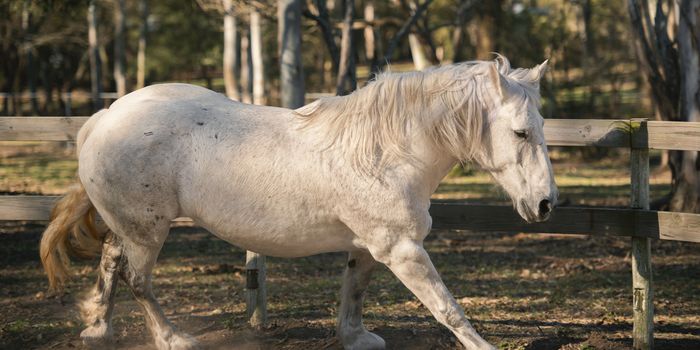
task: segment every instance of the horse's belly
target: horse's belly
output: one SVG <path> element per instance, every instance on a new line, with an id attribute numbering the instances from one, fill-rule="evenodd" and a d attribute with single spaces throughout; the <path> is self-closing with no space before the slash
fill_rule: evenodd
<path id="1" fill-rule="evenodd" d="M 216 236 L 238 247 L 265 255 L 279 257 L 302 257 L 321 253 L 352 250 L 362 246 L 351 231 L 345 225 L 338 221 L 326 221 L 296 220 L 291 216 L 277 220 L 273 217 L 267 216 L 265 221 L 253 222 L 240 217 L 234 217 L 214 224 L 205 220 L 195 219 L 196 223 L 206 228 Z"/>

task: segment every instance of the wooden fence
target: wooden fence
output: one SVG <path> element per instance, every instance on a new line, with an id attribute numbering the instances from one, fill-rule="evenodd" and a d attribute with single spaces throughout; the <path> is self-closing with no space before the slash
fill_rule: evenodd
<path id="1" fill-rule="evenodd" d="M 566 207 L 557 208 L 550 221 L 527 225 L 510 206 L 442 203 L 434 202 L 430 209 L 435 228 L 481 231 L 577 234 L 631 237 L 632 242 L 633 306 L 634 327 L 633 336 L 635 349 L 649 349 L 653 347 L 653 316 L 650 238 L 700 243 L 700 214 L 649 211 L 649 149 L 700 151 L 700 123 L 667 122 L 639 120 L 587 120 L 547 119 L 545 125 L 545 136 L 549 146 L 577 146 L 622 147 L 631 149 L 631 205 L 629 209 Z M 1 117 L 0 122 L 0 140 L 31 141 L 74 141 L 77 132 L 88 117 Z M 6 196 L 0 196 L 0 221 L 46 221 L 56 196 Z M 252 323 L 259 325 L 265 322 L 264 258 L 250 251 L 247 257 L 248 310 Z"/>

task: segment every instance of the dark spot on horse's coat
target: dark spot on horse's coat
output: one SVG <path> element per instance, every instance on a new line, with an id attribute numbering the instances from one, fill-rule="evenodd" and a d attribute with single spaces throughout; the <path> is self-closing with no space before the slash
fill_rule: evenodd
<path id="1" fill-rule="evenodd" d="M 147 188 L 151 185 L 148 184 L 143 184 L 144 187 Z"/>
<path id="2" fill-rule="evenodd" d="M 148 213 L 149 211 L 149 213 L 154 211 L 153 208 L 147 208 L 148 209 L 146 209 Z"/>
<path id="3" fill-rule="evenodd" d="M 144 135 L 147 136 L 152 136 L 153 134 L 153 132 L 149 131 L 150 132 L 145 132 Z"/>
<path id="4" fill-rule="evenodd" d="M 202 107 L 202 110 L 207 111 L 208 109 L 204 107 Z"/>
<path id="5" fill-rule="evenodd" d="M 218 139 L 218 134 L 215 134 L 214 137 L 216 139 Z"/>
<path id="6" fill-rule="evenodd" d="M 348 261 L 348 267 L 350 268 L 354 268 L 356 265 L 356 260 L 354 259 L 350 259 L 352 260 Z"/>
<path id="7" fill-rule="evenodd" d="M 93 183 L 94 183 L 94 179 L 93 178 L 89 178 L 90 182 Z"/>
<path id="8" fill-rule="evenodd" d="M 196 124 L 200 126 L 204 125 L 204 122 L 197 122 Z"/>

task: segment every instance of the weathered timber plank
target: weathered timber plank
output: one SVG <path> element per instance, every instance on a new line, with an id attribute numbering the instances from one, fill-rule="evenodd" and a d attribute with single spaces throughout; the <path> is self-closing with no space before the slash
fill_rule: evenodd
<path id="1" fill-rule="evenodd" d="M 18 196 L 4 195 L 0 197 L 0 221 L 45 221 L 49 220 L 51 210 L 56 200 L 60 197 L 54 196 Z"/>
<path id="2" fill-rule="evenodd" d="M 446 203 L 435 202 L 431 205 L 430 212 L 433 218 L 433 228 L 456 229 L 476 231 L 575 234 L 648 237 L 658 239 L 683 241 L 700 243 L 700 214 L 648 211 L 640 210 L 582 207 L 564 207 L 556 208 L 548 222 L 529 224 L 524 222 L 511 206 L 497 205 Z M 45 221 L 49 219 L 50 211 L 59 196 L 17 196 L 5 195 L 0 197 L 0 221 Z M 189 218 L 176 218 L 174 222 L 191 222 Z"/>
<path id="3" fill-rule="evenodd" d="M 2 117 L 0 120 L 0 140 L 5 141 L 64 141 L 75 140 L 77 134 L 81 126 L 87 121 L 88 117 Z"/>
<path id="4" fill-rule="evenodd" d="M 619 209 L 564 207 L 556 208 L 548 222 L 527 224 L 511 206 L 489 205 L 433 203 L 430 208 L 430 212 L 433 219 L 433 227 L 447 229 L 461 229 L 475 231 L 492 231 L 538 233 L 590 234 L 595 235 L 629 236 L 633 235 L 635 212 L 627 209 Z"/>
<path id="5" fill-rule="evenodd" d="M 545 135 L 548 145 L 555 146 L 586 146 L 609 147 L 626 147 L 660 149 L 695 150 L 700 152 L 700 123 L 652 121 L 646 123 L 646 131 L 642 133 L 637 133 L 631 140 L 629 134 L 630 129 L 629 122 L 625 120 L 567 119 L 546 119 L 545 124 Z M 78 130 L 89 117 L 0 117 L 0 140 L 7 141 L 66 141 L 75 140 Z"/>
<path id="6" fill-rule="evenodd" d="M 660 239 L 700 243 L 700 214 L 680 213 L 676 212 L 650 211 L 648 212 L 640 211 L 635 219 L 639 231 L 639 235 L 643 235 L 647 237 Z"/>
<path id="7" fill-rule="evenodd" d="M 545 138 L 548 145 L 555 146 L 587 146 L 610 147 L 629 147 L 630 143 L 629 132 L 629 122 L 625 120 L 565 119 L 546 119 L 544 127 Z"/>
<path id="8" fill-rule="evenodd" d="M 633 323 L 633 349 L 638 350 L 649 350 L 653 349 L 654 336 L 653 338 L 654 319 L 652 262 L 651 251 L 651 238 L 635 236 L 631 238 L 632 275 Z M 630 167 L 631 181 L 630 204 L 631 209 L 649 210 L 649 151 L 647 147 L 639 148 L 633 146 L 630 156 Z M 648 139 L 648 125 L 646 120 L 637 119 L 630 121 L 633 142 L 640 140 Z M 642 225 L 635 225 L 635 232 L 643 229 Z"/>
<path id="9" fill-rule="evenodd" d="M 635 135 L 632 140 L 632 147 L 637 148 L 662 149 L 667 150 L 679 150 L 700 151 L 700 123 L 659 121 L 650 121 L 646 123 L 646 138 L 642 135 Z"/>
<path id="10" fill-rule="evenodd" d="M 555 209 L 550 220 L 543 223 L 528 224 L 509 206 L 468 204 L 433 203 L 430 209 L 434 228 L 443 229 L 457 229 L 475 231 L 576 234 L 616 236 L 632 236 L 700 243 L 700 214 L 682 213 L 627 209 L 584 207 L 561 207 Z"/>
<path id="11" fill-rule="evenodd" d="M 251 251 L 246 251 L 246 302 L 247 308 L 246 313 L 249 320 L 249 324 L 254 328 L 259 329 L 263 327 L 267 321 L 267 304 L 266 300 L 267 290 L 265 281 L 266 275 L 265 256 L 259 254 Z"/>

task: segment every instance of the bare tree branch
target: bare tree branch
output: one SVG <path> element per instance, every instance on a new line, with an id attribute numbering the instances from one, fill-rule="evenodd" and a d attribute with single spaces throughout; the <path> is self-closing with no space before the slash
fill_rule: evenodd
<path id="1" fill-rule="evenodd" d="M 316 6 L 318 11 L 318 15 L 313 14 L 309 9 L 304 9 L 302 13 L 304 16 L 315 21 L 319 26 L 322 32 L 324 41 L 328 49 L 332 62 L 333 71 L 337 73 L 340 59 L 340 53 L 335 41 L 335 37 L 332 24 L 330 23 L 329 14 L 327 9 L 325 0 L 315 0 Z"/>
<path id="2" fill-rule="evenodd" d="M 425 0 L 425 2 L 416 8 L 415 12 L 412 15 L 403 25 L 392 39 L 390 42 L 382 60 L 381 60 L 377 66 L 377 71 L 373 71 L 372 73 L 376 73 L 388 63 L 400 41 L 404 39 L 409 32 L 411 28 L 421 17 L 425 11 L 434 0 Z"/>

